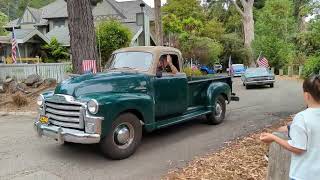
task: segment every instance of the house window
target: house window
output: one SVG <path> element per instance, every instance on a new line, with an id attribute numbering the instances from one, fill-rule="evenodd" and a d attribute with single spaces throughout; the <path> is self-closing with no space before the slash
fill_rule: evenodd
<path id="1" fill-rule="evenodd" d="M 60 27 L 64 27 L 65 25 L 65 20 L 63 19 L 56 19 L 58 20 L 54 20 L 53 23 L 53 28 Z"/>

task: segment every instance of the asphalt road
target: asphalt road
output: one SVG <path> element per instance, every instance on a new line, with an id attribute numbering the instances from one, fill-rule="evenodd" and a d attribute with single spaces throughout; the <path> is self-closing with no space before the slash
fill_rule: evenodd
<path id="1" fill-rule="evenodd" d="M 276 122 L 280 119 L 297 112 L 304 108 L 302 97 L 301 82 L 290 80 L 278 80 L 274 88 L 262 88 L 246 90 L 242 85 L 239 79 L 235 79 L 234 86 L 234 90 L 240 98 L 240 102 L 232 102 L 228 107 L 226 119 L 222 124 L 215 126 L 208 125 L 200 118 L 190 122 L 157 131 L 149 134 L 145 134 L 143 140 L 142 144 L 136 153 L 128 159 L 120 161 L 112 161 L 103 157 L 96 145 L 60 145 L 51 139 L 43 138 L 39 139 L 35 134 L 32 128 L 33 116 L 0 116 L 0 179 L 28 180 L 61 179 L 95 179 L 99 180 L 114 179 L 158 179 L 171 169 L 185 165 L 187 161 L 192 160 L 195 156 L 202 155 L 216 150 L 222 146 L 225 142 Z"/>

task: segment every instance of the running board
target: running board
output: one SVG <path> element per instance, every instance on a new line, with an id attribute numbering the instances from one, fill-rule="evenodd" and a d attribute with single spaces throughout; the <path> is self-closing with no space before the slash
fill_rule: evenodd
<path id="1" fill-rule="evenodd" d="M 161 120 L 156 123 L 156 127 L 158 128 L 162 128 L 176 124 L 190 120 L 200 116 L 208 114 L 212 112 L 213 111 L 207 110 L 200 110 L 198 111 L 197 111 L 181 115 L 182 116 L 172 117 L 174 118 L 165 119 Z"/>

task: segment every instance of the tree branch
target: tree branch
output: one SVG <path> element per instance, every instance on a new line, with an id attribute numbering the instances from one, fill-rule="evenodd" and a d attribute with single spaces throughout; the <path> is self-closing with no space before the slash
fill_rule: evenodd
<path id="1" fill-rule="evenodd" d="M 237 1 L 238 0 L 231 0 L 231 1 L 235 6 L 237 10 L 241 15 L 242 16 L 244 16 L 244 13 L 242 9 L 238 6 Z M 240 0 L 243 1 L 245 0 Z"/>

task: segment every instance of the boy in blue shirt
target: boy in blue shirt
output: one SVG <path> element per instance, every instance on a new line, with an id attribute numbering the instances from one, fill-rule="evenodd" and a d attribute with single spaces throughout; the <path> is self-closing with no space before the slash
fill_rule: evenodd
<path id="1" fill-rule="evenodd" d="M 286 149 L 292 152 L 290 171 L 289 175 L 291 180 L 316 180 L 320 179 L 320 75 L 316 75 L 309 78 L 305 80 L 303 84 L 304 100 L 308 107 L 307 109 L 297 114 L 294 118 L 290 128 L 289 134 L 291 139 L 289 140 L 284 140 L 272 134 L 268 133 L 262 133 L 260 138 L 262 142 L 268 143 L 275 142 L 282 146 Z"/>

